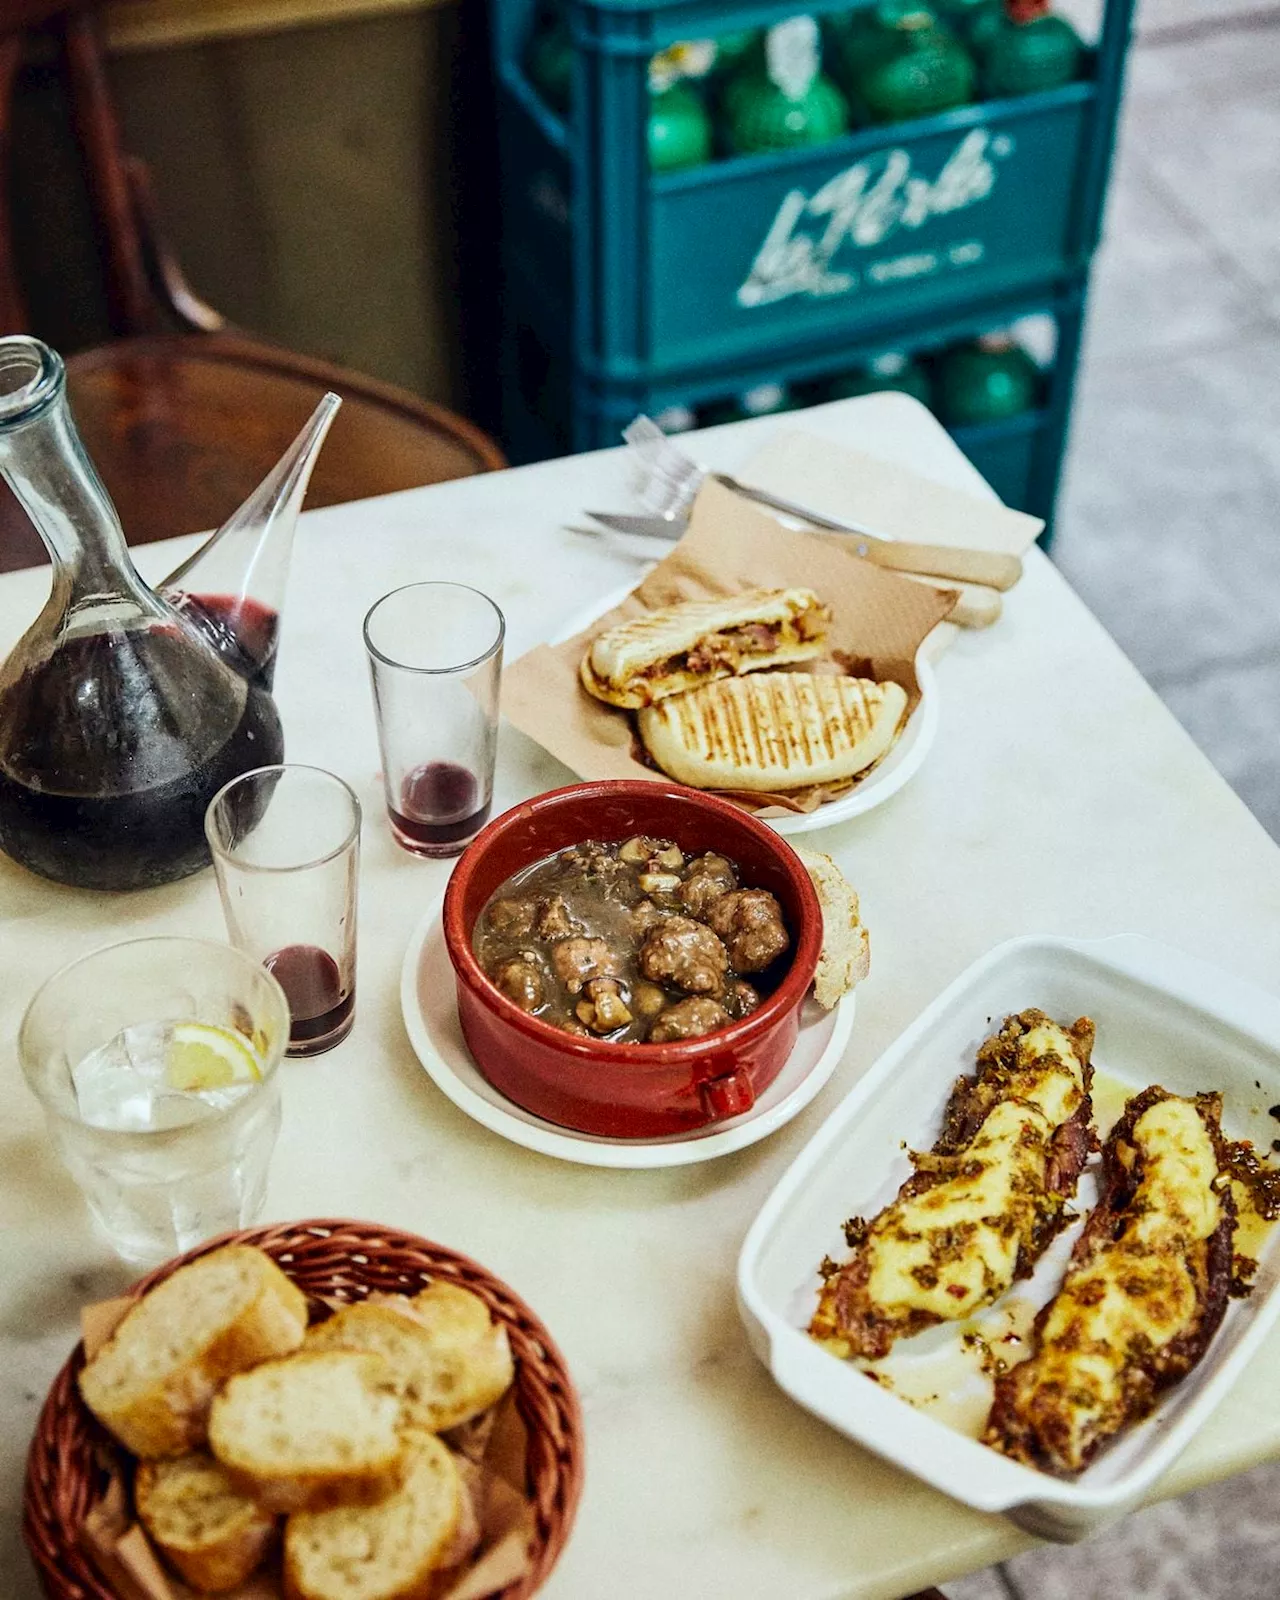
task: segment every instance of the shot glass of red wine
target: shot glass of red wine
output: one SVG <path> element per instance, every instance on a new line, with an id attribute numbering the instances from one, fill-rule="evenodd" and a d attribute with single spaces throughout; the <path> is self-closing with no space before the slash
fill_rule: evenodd
<path id="1" fill-rule="evenodd" d="M 354 1020 L 356 988 L 356 920 L 361 806 L 345 781 L 320 768 L 287 763 L 251 770 L 224 786 L 209 804 L 205 824 L 231 943 L 263 964 L 283 988 L 292 1015 L 287 1055 L 306 1058 L 334 1048 L 350 1031 Z"/>
<path id="2" fill-rule="evenodd" d="M 424 582 L 401 587 L 380 599 L 365 616 L 364 635 L 369 661 L 389 820 L 394 839 L 407 851 L 426 858 L 458 855 L 485 824 L 491 804 L 505 620 L 497 605 L 480 591 L 452 582 Z"/>

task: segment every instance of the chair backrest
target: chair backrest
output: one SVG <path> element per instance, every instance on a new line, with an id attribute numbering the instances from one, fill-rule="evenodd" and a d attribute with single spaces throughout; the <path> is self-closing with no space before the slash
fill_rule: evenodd
<path id="1" fill-rule="evenodd" d="M 63 60 L 63 74 L 74 135 L 82 163 L 102 263 L 112 332 L 119 336 L 153 332 L 172 325 L 153 289 L 131 164 L 122 147 L 119 124 L 106 77 L 94 5 L 91 0 L 0 0 L 0 333 L 28 331 L 26 311 L 14 259 L 11 206 L 9 196 L 15 84 L 30 36 L 38 29 L 51 37 Z"/>

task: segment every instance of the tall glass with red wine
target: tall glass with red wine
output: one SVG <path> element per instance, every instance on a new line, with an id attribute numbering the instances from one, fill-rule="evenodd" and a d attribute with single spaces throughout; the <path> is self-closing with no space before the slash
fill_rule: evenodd
<path id="1" fill-rule="evenodd" d="M 425 857 L 448 857 L 460 853 L 487 821 L 491 803 L 505 622 L 497 605 L 480 591 L 452 582 L 426 582 L 399 588 L 379 600 L 365 617 L 364 636 L 369 660 L 390 827 L 397 842 L 408 852 Z"/>
<path id="2" fill-rule="evenodd" d="M 205 824 L 231 942 L 263 964 L 283 988 L 291 1016 L 288 1056 L 313 1056 L 334 1047 L 349 1033 L 354 1022 L 356 987 L 356 924 L 361 806 L 346 782 L 319 767 L 278 765 L 252 770 L 225 786 L 210 803 Z"/>

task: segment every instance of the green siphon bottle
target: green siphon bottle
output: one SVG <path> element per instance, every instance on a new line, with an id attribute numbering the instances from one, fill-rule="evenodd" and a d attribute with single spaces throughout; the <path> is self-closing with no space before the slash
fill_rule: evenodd
<path id="1" fill-rule="evenodd" d="M 834 83 L 821 72 L 819 29 L 811 16 L 797 16 L 770 28 L 765 37 L 763 70 L 748 65 L 727 87 L 723 99 L 728 149 L 743 154 L 820 145 L 838 137 L 848 128 L 848 107 Z"/>
<path id="2" fill-rule="evenodd" d="M 928 373 L 920 362 L 906 352 L 892 351 L 881 354 L 863 366 L 837 376 L 826 385 L 826 398 L 833 400 L 851 398 L 886 391 L 903 392 L 927 406 L 932 404 L 932 387 Z"/>
<path id="3" fill-rule="evenodd" d="M 649 165 L 654 172 L 670 172 L 700 165 L 710 160 L 712 152 L 712 124 L 701 95 L 684 79 L 687 68 L 706 64 L 700 77 L 710 65 L 715 49 L 707 41 L 703 50 L 692 45 L 679 45 L 655 55 L 649 63 L 649 103 L 647 137 Z"/>
<path id="4" fill-rule="evenodd" d="M 999 27 L 984 36 L 980 48 L 983 93 L 993 98 L 1040 92 L 1071 82 L 1080 75 L 1084 51 L 1080 37 L 1066 19 L 1051 13 L 1045 0 L 1011 0 Z"/>
<path id="5" fill-rule="evenodd" d="M 951 348 L 939 360 L 936 371 L 936 409 L 943 422 L 952 427 L 988 424 L 1023 414 L 1037 406 L 1042 384 L 1041 371 L 1027 352 L 1009 334 L 987 334 L 971 342 Z"/>
<path id="6" fill-rule="evenodd" d="M 573 64 L 573 48 L 567 21 L 562 10 L 546 11 L 530 40 L 525 59 L 525 69 L 529 79 L 546 105 L 561 116 L 568 116 L 571 103 Z"/>
<path id="7" fill-rule="evenodd" d="M 971 53 L 922 0 L 881 0 L 875 6 L 851 15 L 832 30 L 841 70 L 841 78 L 855 111 L 872 124 L 898 122 L 931 115 L 973 100 L 977 72 Z"/>
<path id="8" fill-rule="evenodd" d="M 727 400 L 709 403 L 700 414 L 700 425 L 709 426 L 745 420 L 750 418 L 784 413 L 796 409 L 797 402 L 785 385 L 775 382 L 756 385 Z"/>

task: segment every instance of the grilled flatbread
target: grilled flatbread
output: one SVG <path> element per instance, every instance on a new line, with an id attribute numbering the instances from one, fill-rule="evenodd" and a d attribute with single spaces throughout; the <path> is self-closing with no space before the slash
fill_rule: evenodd
<path id="1" fill-rule="evenodd" d="M 754 590 L 717 600 L 688 602 L 660 608 L 604 631 L 593 640 L 581 663 L 580 676 L 585 689 L 599 700 L 627 709 L 638 709 L 715 680 L 817 658 L 823 650 L 830 613 L 811 590 L 803 588 Z"/>
<path id="2" fill-rule="evenodd" d="M 848 677 L 775 672 L 715 683 L 639 712 L 639 734 L 651 756 L 667 775 L 696 788 L 771 792 L 795 789 L 851 777 L 870 767 L 886 753 L 898 735 L 907 707 L 907 694 L 899 684 Z"/>

